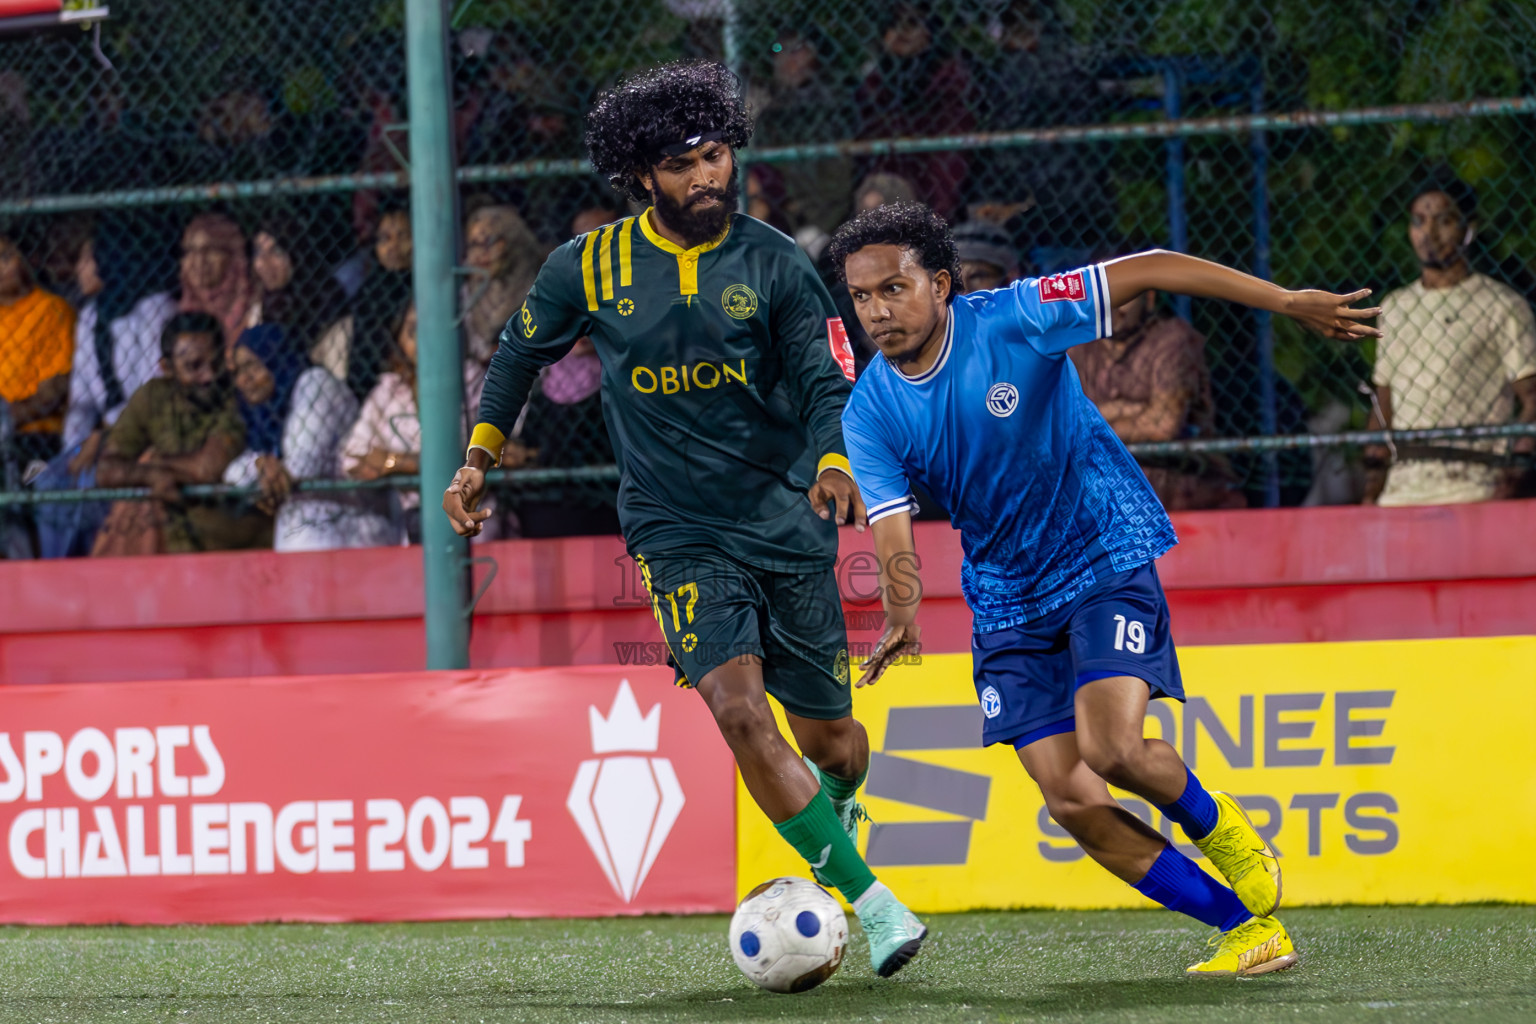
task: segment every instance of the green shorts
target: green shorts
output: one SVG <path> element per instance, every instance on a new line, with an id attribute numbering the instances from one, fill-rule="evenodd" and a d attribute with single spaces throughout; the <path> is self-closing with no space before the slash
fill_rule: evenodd
<path id="1" fill-rule="evenodd" d="M 765 688 L 791 713 L 804 718 L 828 720 L 850 716 L 852 704 L 846 632 L 835 572 L 830 569 L 804 573 L 769 572 L 713 552 L 675 552 L 635 557 L 650 595 L 680 686 L 689 686 L 723 663 L 752 654 L 762 658 Z"/>

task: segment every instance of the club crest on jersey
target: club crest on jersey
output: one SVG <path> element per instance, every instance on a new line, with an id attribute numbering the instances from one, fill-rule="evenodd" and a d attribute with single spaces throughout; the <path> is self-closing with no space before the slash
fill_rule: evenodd
<path id="1" fill-rule="evenodd" d="M 850 680 L 850 667 L 848 650 L 845 648 L 839 651 L 834 663 L 834 673 L 839 685 L 847 686 Z"/>
<path id="2" fill-rule="evenodd" d="M 726 313 L 734 319 L 743 320 L 750 318 L 756 313 L 758 306 L 757 296 L 747 285 L 738 283 L 728 287 L 722 295 L 722 305 Z"/>
<path id="3" fill-rule="evenodd" d="M 849 341 L 845 325 L 840 317 L 833 317 L 826 320 L 829 346 L 834 360 L 850 383 L 855 382 L 855 357 Z"/>
<path id="4" fill-rule="evenodd" d="M 988 411 L 996 417 L 1005 418 L 1011 415 L 1016 410 L 1019 400 L 1019 394 L 1015 385 L 1005 382 L 992 385 L 987 394 L 986 403 Z"/>
<path id="5" fill-rule="evenodd" d="M 1081 271 L 1040 278 L 1038 283 L 1040 302 L 1066 301 L 1080 301 L 1086 297 L 1086 289 L 1083 275 Z"/>

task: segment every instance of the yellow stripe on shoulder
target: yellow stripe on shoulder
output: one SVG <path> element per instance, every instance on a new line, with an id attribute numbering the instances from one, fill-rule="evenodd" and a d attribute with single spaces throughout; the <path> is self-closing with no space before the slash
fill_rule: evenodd
<path id="1" fill-rule="evenodd" d="M 582 253 L 582 266 L 583 280 L 588 311 L 595 311 L 599 309 L 593 263 L 593 255 L 598 239 L 599 231 L 595 230 L 586 235 L 585 242 Z"/>

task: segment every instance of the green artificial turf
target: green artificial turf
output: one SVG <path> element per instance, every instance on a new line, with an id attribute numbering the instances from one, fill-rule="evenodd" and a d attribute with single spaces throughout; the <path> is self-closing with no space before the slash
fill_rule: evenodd
<path id="1" fill-rule="evenodd" d="M 809 993 L 784 997 L 758 991 L 738 973 L 726 950 L 724 917 L 468 922 L 389 925 L 284 925 L 153 928 L 0 928 L 0 1022 L 134 1021 L 665 1022 L 720 1021 L 891 1022 L 1054 1021 L 1195 1022 L 1218 1021 L 1536 1021 L 1536 907 L 1294 909 L 1283 914 L 1303 958 L 1299 968 L 1267 977 L 1235 981 L 1186 981 L 1180 971 L 1203 950 L 1205 932 L 1166 912 L 1019 912 L 934 916 L 930 941 L 916 960 L 891 981 L 874 978 L 856 924 L 846 965 L 829 983 Z"/>

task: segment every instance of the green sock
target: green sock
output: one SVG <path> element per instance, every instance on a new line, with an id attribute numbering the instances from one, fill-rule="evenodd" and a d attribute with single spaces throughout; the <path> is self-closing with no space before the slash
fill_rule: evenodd
<path id="1" fill-rule="evenodd" d="M 828 773 L 823 769 L 817 768 L 822 790 L 831 801 L 842 801 L 853 797 L 864 782 L 868 774 L 868 764 L 857 779 L 847 779 Z"/>
<path id="2" fill-rule="evenodd" d="M 807 806 L 793 817 L 775 825 L 782 837 L 794 847 L 811 866 L 818 881 L 836 888 L 851 903 L 864 894 L 877 880 L 847 836 L 825 792 L 818 791 Z"/>

